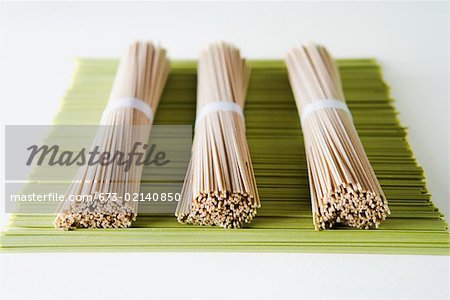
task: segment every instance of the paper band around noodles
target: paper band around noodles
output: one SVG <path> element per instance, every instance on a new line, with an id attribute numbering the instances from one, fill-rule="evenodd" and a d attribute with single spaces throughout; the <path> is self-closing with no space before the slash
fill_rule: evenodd
<path id="1" fill-rule="evenodd" d="M 145 102 L 139 99 L 132 97 L 128 97 L 126 98 L 122 98 L 115 100 L 109 102 L 102 115 L 102 119 L 106 117 L 111 111 L 122 108 L 132 108 L 142 112 L 145 116 L 149 119 L 150 123 L 153 123 L 154 115 L 152 110 L 150 106 Z"/>
<path id="2" fill-rule="evenodd" d="M 303 124 L 306 120 L 312 113 L 323 109 L 330 108 L 339 109 L 344 111 L 348 113 L 350 117 L 352 117 L 349 109 L 345 102 L 341 101 L 342 100 L 328 99 L 322 99 L 324 100 L 320 100 L 314 101 L 307 105 L 301 109 L 301 123 Z"/>
<path id="3" fill-rule="evenodd" d="M 207 115 L 216 112 L 221 112 L 219 111 L 228 112 L 234 112 L 241 116 L 243 119 L 244 117 L 243 110 L 241 106 L 233 102 L 227 101 L 216 101 L 218 102 L 213 102 L 208 104 L 204 106 L 198 111 L 195 124 L 195 128 L 197 128 L 201 120 Z"/>

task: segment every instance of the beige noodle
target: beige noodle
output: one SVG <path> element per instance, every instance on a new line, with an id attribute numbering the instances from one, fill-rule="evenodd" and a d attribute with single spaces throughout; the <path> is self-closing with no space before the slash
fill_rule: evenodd
<path id="1" fill-rule="evenodd" d="M 251 160 L 245 133 L 245 123 L 243 117 L 235 111 L 216 111 L 207 114 L 197 122 L 192 150 L 191 159 L 176 212 L 179 222 L 202 225 L 213 225 L 228 228 L 239 228 L 253 219 L 260 204 Z M 197 117 L 205 106 L 211 103 L 222 102 L 235 103 L 243 109 L 249 76 L 249 69 L 245 61 L 241 57 L 238 49 L 227 44 L 221 43 L 211 45 L 201 53 L 198 64 Z"/>
<path id="2" fill-rule="evenodd" d="M 115 162 L 108 165 L 99 164 L 81 167 L 69 188 L 67 192 L 66 199 L 59 208 L 57 216 L 53 223 L 55 227 L 64 229 L 81 228 L 116 228 L 129 227 L 136 218 L 138 201 L 126 201 L 128 195 L 139 192 L 143 166 L 132 163 L 129 170 L 125 172 L 125 166 Z M 166 56 L 166 51 L 148 42 L 135 42 L 130 47 L 120 62 L 108 103 L 129 98 L 138 99 L 148 104 L 155 114 L 169 71 L 169 62 Z M 133 147 L 136 143 L 147 144 L 152 124 L 150 119 L 143 112 L 132 107 L 120 107 L 105 112 L 102 118 L 99 129 L 92 144 L 100 146 L 99 152 L 108 152 L 113 154 L 119 151 L 126 154 L 131 152 Z M 93 197 L 91 201 L 68 201 L 68 195 L 87 195 Z M 137 149 L 142 152 L 145 150 L 141 147 Z"/>
<path id="3" fill-rule="evenodd" d="M 353 123 L 351 116 L 348 112 L 342 109 L 330 107 L 312 111 L 302 123 L 308 166 L 310 190 L 314 224 L 316 229 L 323 229 L 330 228 L 337 223 L 363 229 L 367 229 L 379 226 L 389 213 L 388 203 L 363 147 Z M 325 48 L 319 45 L 309 44 L 295 48 L 288 52 L 285 60 L 287 65 L 290 81 L 300 116 L 311 103 L 328 99 L 333 99 L 345 103 L 344 95 L 338 70 L 334 61 Z"/>

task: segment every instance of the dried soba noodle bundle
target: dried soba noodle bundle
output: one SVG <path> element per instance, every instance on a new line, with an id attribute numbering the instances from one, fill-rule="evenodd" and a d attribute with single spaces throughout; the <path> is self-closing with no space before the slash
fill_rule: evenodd
<path id="1" fill-rule="evenodd" d="M 245 124 L 242 111 L 245 99 L 249 76 L 249 70 L 244 59 L 240 57 L 239 50 L 229 45 L 223 43 L 212 45 L 201 53 L 198 65 L 197 117 L 191 159 L 176 212 L 179 222 L 202 225 L 214 225 L 226 228 L 239 228 L 250 222 L 256 214 L 256 208 L 260 207 L 260 203 L 245 132 Z"/>
<path id="2" fill-rule="evenodd" d="M 323 229 L 330 228 L 337 223 L 363 229 L 378 227 L 390 212 L 387 201 L 366 154 L 353 123 L 351 115 L 346 105 L 337 66 L 332 58 L 324 47 L 313 44 L 309 44 L 302 47 L 293 48 L 287 55 L 286 60 L 291 85 L 296 101 L 301 120 L 308 164 L 309 179 L 314 223 L 316 229 Z"/>
<path id="3" fill-rule="evenodd" d="M 98 146 L 98 152 L 113 155 L 120 152 L 125 158 L 135 151 L 145 153 L 145 145 L 148 141 L 154 114 L 157 108 L 169 71 L 169 63 L 164 49 L 155 46 L 148 42 L 137 42 L 132 44 L 120 63 L 118 69 L 107 107 L 104 112 L 97 132 L 92 147 Z M 55 227 L 64 229 L 81 228 L 116 228 L 129 227 L 136 217 L 138 201 L 130 201 L 128 195 L 139 192 L 143 164 L 137 164 L 135 159 L 127 166 L 119 157 L 109 164 L 86 165 L 80 168 L 66 194 L 66 201 L 59 207 L 57 216 L 54 222 Z M 69 201 L 69 196 L 85 196 L 83 201 Z"/>

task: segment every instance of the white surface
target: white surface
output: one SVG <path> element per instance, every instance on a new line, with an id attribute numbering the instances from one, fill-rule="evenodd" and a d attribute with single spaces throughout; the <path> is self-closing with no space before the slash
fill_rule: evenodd
<path id="1" fill-rule="evenodd" d="M 419 299 L 424 300 L 449 299 L 448 282 L 448 261 L 447 257 L 421 256 L 332 255 L 307 254 L 223 253 L 118 253 L 71 254 L 51 253 L 38 255 L 28 254 L 16 255 L 6 254 L 0 256 L 0 262 L 4 272 L 0 280 L 1 294 L 7 288 L 18 298 L 24 298 L 65 299 L 207 299 L 322 299 L 326 300 L 397 299 Z"/>
<path id="2" fill-rule="evenodd" d="M 137 38 L 151 38 L 165 46 L 172 58 L 195 58 L 200 49 L 212 41 L 225 40 L 235 43 L 248 58 L 280 58 L 292 45 L 312 39 L 325 44 L 335 57 L 376 57 L 383 66 L 384 76 L 391 87 L 402 122 L 410 128 L 409 139 L 420 164 L 424 166 L 434 203 L 449 215 L 449 57 L 449 11 L 447 2 L 433 3 L 380 2 L 362 3 L 318 3 L 31 3 L 0 3 L 0 96 L 2 124 L 49 124 L 55 114 L 61 97 L 70 81 L 74 56 L 118 57 L 129 42 Z M 448 257 L 278 254 L 204 254 L 183 253 L 166 254 L 146 253 L 142 254 L 79 254 L 0 255 L 1 270 L 0 293 L 11 292 L 5 299 L 15 296 L 38 298 L 43 295 L 60 295 L 68 288 L 82 291 L 72 297 L 91 296 L 100 285 L 103 296 L 121 297 L 127 292 L 139 299 L 145 295 L 181 297 L 185 295 L 206 297 L 216 295 L 276 297 L 336 298 L 355 299 L 368 298 L 449 299 L 449 261 Z M 246 277 L 248 286 L 241 285 L 232 279 Z M 4 147 L 0 147 L 0 157 L 4 155 Z M 6 222 L 2 212 L 0 223 Z M 1 129 L 2 145 L 5 133 Z"/>

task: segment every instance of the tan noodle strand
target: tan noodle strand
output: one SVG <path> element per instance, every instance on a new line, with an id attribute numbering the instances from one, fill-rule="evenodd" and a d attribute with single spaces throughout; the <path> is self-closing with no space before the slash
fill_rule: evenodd
<path id="1" fill-rule="evenodd" d="M 126 171 L 126 166 L 119 164 L 116 159 L 113 163 L 104 165 L 99 164 L 81 167 L 69 188 L 67 192 L 66 199 L 59 207 L 57 216 L 53 223 L 55 227 L 64 229 L 83 228 L 116 228 L 129 227 L 136 218 L 138 201 L 127 201 L 125 195 L 139 192 L 143 166 L 133 162 L 130 169 Z M 149 42 L 135 42 L 130 47 L 120 62 L 108 103 L 127 98 L 133 98 L 141 100 L 149 105 L 153 113 L 155 113 L 169 72 L 169 63 L 164 49 L 155 46 Z M 141 111 L 131 107 L 120 107 L 106 112 L 102 119 L 93 144 L 99 146 L 99 152 L 109 152 L 112 156 L 117 150 L 127 155 L 136 143 L 141 143 L 137 149 L 141 154 L 145 151 L 142 146 L 147 144 L 152 124 L 148 117 Z M 70 195 L 92 196 L 92 201 L 68 201 Z M 116 195 L 111 197 L 109 192 Z"/>
<path id="2" fill-rule="evenodd" d="M 388 203 L 366 154 L 349 113 L 341 109 L 326 107 L 312 112 L 302 123 L 308 166 L 310 189 L 314 224 L 316 229 L 324 229 L 329 228 L 338 223 L 357 228 L 366 229 L 379 226 L 389 213 Z M 285 58 L 291 84 L 300 116 L 305 107 L 316 101 L 331 99 L 345 102 L 342 86 L 337 67 L 333 59 L 324 47 L 314 44 L 309 44 L 290 50 Z"/>
<path id="3" fill-rule="evenodd" d="M 245 123 L 242 117 L 235 111 L 216 111 L 206 115 L 198 121 L 195 133 L 192 150 L 191 159 L 176 212 L 179 222 L 192 224 L 220 226 L 226 228 L 239 228 L 253 219 L 260 204 L 251 160 L 245 133 Z M 211 103 L 220 102 L 229 102 L 237 104 L 243 109 L 249 76 L 249 68 L 241 57 L 238 49 L 225 43 L 211 45 L 200 54 L 198 65 L 197 118 L 202 108 Z"/>

